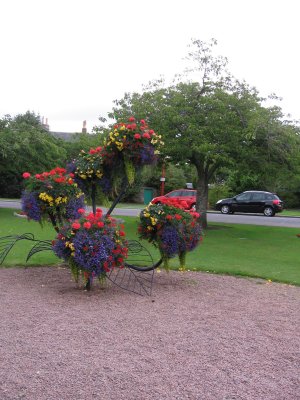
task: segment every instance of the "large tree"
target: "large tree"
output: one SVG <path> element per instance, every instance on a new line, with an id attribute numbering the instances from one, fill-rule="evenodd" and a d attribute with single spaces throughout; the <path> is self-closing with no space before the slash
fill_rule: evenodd
<path id="1" fill-rule="evenodd" d="M 142 93 L 125 94 L 123 99 L 115 101 L 115 106 L 109 116 L 117 120 L 123 119 L 132 114 L 139 118 L 147 118 L 152 127 L 163 135 L 165 143 L 164 155 L 177 162 L 187 162 L 195 166 L 197 173 L 197 209 L 201 214 L 203 226 L 207 226 L 206 214 L 208 199 L 208 185 L 222 168 L 227 167 L 233 168 L 242 153 L 246 157 L 252 154 L 254 148 L 261 160 L 266 155 L 276 163 L 280 155 L 281 163 L 289 157 L 290 145 L 287 141 L 283 150 L 282 145 L 288 139 L 295 134 L 293 127 L 280 121 L 280 114 L 276 108 L 268 108 L 264 107 L 256 89 L 250 87 L 244 82 L 240 82 L 233 78 L 225 71 L 226 59 L 212 56 L 212 48 L 216 41 L 207 44 L 200 41 L 193 41 L 194 51 L 189 52 L 189 57 L 195 64 L 195 68 L 190 68 L 189 72 L 194 80 L 176 83 L 166 87 L 159 82 L 154 82 Z M 264 145 L 269 147 L 261 152 Z"/>
<path id="2" fill-rule="evenodd" d="M 18 115 L 14 118 L 6 116 L 0 120 L 0 196 L 5 197 L 18 197 L 21 192 L 22 172 L 29 171 L 33 173 L 38 173 L 52 168 L 58 165 L 64 165 L 67 152 L 63 149 L 61 140 L 57 139 L 47 132 L 42 126 L 40 122 L 39 116 L 31 112 Z"/>

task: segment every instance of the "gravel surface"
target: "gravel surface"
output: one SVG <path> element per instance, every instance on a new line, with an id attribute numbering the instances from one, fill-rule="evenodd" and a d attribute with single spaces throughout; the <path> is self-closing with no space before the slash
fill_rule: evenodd
<path id="1" fill-rule="evenodd" d="M 142 399 L 182 399 L 225 400 L 242 399 L 277 400 L 300 399 L 300 287 L 296 287 L 258 280 L 191 272 L 155 272 L 152 296 L 141 296 L 123 290 L 111 284 L 104 289 L 96 285 L 89 292 L 76 288 L 68 270 L 61 267 L 42 267 L 26 269 L 1 269 L 0 275 L 0 400 L 37 400 Z"/>

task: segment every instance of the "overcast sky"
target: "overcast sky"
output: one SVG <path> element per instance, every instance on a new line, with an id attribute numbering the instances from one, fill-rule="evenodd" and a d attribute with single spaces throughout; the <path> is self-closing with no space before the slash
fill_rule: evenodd
<path id="1" fill-rule="evenodd" d="M 0 67 L 0 118 L 7 114 L 15 115 L 31 110 L 47 118 L 51 130 L 68 132 L 81 131 L 82 123 L 86 119 L 88 132 L 96 124 L 100 115 L 105 116 L 112 108 L 114 99 L 121 99 L 125 92 L 141 91 L 142 85 L 162 75 L 170 77 L 184 68 L 183 58 L 187 52 L 187 47 L 192 38 L 208 41 L 212 37 L 219 41 L 215 51 L 229 59 L 229 69 L 232 74 L 254 86 L 265 96 L 273 92 L 284 99 L 280 105 L 285 113 L 300 120 L 299 96 L 300 92 L 299 27 L 300 4 L 299 0 L 147 0 L 0 0 L 0 13 L 1 60 Z"/>

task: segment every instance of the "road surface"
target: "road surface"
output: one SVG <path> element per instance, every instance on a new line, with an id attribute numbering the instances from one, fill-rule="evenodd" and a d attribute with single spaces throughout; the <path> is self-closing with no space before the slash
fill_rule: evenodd
<path id="1" fill-rule="evenodd" d="M 232 224 L 232 223 L 245 224 L 268 226 L 293 227 L 300 228 L 300 217 L 284 217 L 279 214 L 273 217 L 266 217 L 260 214 L 239 214 L 237 213 L 233 215 L 231 214 L 225 215 L 218 212 L 208 212 L 207 217 L 208 223 L 212 222 L 216 222 Z M 123 208 L 115 208 L 115 209 L 112 215 L 129 216 L 138 216 L 141 210 L 132 208 L 131 209 Z M 0 200 L 0 208 L 8 208 L 21 209 L 21 202 L 17 200 Z M 108 208 L 101 207 L 105 213 L 106 209 Z"/>

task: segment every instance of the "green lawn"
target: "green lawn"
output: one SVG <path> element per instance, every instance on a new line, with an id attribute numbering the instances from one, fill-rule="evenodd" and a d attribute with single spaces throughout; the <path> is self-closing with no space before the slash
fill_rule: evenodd
<path id="1" fill-rule="evenodd" d="M 230 224 L 210 224 L 209 228 L 205 231 L 201 245 L 187 256 L 187 269 L 206 271 L 216 273 L 257 277 L 282 282 L 300 285 L 300 238 L 296 237 L 300 230 L 296 228 L 267 227 L 259 226 Z M 14 209 L 0 209 L 0 236 L 30 232 L 40 239 L 53 239 L 56 235 L 50 224 L 41 228 L 39 224 L 34 222 L 29 222 L 25 219 L 13 216 Z M 26 256 L 31 247 L 30 243 L 24 241 L 16 244 L 2 266 L 25 265 Z M 43 265 L 56 264 L 61 262 L 50 252 L 45 252 L 34 255 L 28 265 Z M 128 239 L 137 239 L 136 232 L 138 217 L 121 217 L 125 222 L 125 228 Z M 146 242 L 142 242 L 151 252 L 155 260 L 159 257 L 158 252 L 154 247 Z M 178 269 L 178 261 L 176 257 L 170 261 L 171 268 Z"/>

